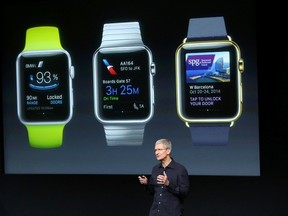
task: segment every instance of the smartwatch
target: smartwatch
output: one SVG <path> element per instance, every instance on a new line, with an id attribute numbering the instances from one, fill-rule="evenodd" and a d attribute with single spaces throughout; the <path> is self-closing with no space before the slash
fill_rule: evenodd
<path id="1" fill-rule="evenodd" d="M 102 41 L 100 46 L 93 55 L 93 77 L 94 99 L 94 109 L 97 120 L 103 124 L 105 132 L 106 141 L 108 146 L 137 146 L 142 145 L 144 136 L 145 125 L 153 117 L 154 111 L 154 94 L 153 77 L 156 72 L 155 64 L 153 61 L 152 54 L 149 48 L 143 44 L 140 29 L 139 22 L 122 22 L 118 23 L 107 23 L 103 25 Z"/>
<path id="2" fill-rule="evenodd" d="M 64 126 L 69 122 L 72 117 L 73 104 L 72 85 L 72 80 L 74 77 L 74 68 L 71 63 L 71 58 L 68 52 L 62 48 L 60 40 L 59 31 L 57 27 L 49 26 L 40 26 L 27 29 L 24 50 L 17 56 L 16 65 L 17 95 L 17 111 L 19 119 L 27 128 L 30 146 L 37 148 L 56 148 L 62 145 L 63 134 Z"/>
<path id="3" fill-rule="evenodd" d="M 227 35 L 225 26 L 224 17 L 193 18 L 189 19 L 188 35 L 178 47 L 175 54 L 176 68 L 176 95 L 177 113 L 181 120 L 190 128 L 192 141 L 192 145 L 226 145 L 229 140 L 229 131 L 237 119 L 241 116 L 242 110 L 242 86 L 241 75 L 244 70 L 244 62 L 241 56 L 239 46 Z"/>

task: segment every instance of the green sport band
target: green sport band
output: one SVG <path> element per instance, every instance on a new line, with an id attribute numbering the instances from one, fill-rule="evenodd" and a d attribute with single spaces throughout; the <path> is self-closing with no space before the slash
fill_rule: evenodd
<path id="1" fill-rule="evenodd" d="M 63 48 L 60 41 L 59 31 L 57 27 L 44 26 L 42 27 L 37 27 L 31 28 L 26 31 L 26 39 L 25 44 L 24 51 L 33 50 L 44 50 L 59 49 L 63 49 Z"/>
<path id="2" fill-rule="evenodd" d="M 38 126 L 26 125 L 28 132 L 29 138 L 29 142 L 31 147 L 40 148 L 56 148 L 61 146 L 62 144 L 63 130 L 65 125 L 48 125 Z"/>
<path id="3" fill-rule="evenodd" d="M 60 40 L 59 31 L 57 27 L 43 26 L 30 28 L 26 31 L 26 39 L 25 44 L 24 51 L 37 50 L 46 50 L 59 49 L 63 49 Z M 31 147 L 40 148 L 56 148 L 62 146 L 63 131 L 65 124 L 59 125 L 26 125 L 28 133 L 29 141 Z"/>

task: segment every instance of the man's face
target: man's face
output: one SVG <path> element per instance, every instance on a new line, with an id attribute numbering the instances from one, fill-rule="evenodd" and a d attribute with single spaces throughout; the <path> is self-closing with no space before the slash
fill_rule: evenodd
<path id="1" fill-rule="evenodd" d="M 170 149 L 168 148 L 164 148 L 166 147 L 162 144 L 156 144 L 154 150 L 155 151 L 155 155 L 158 161 L 160 161 L 166 158 L 169 153 L 170 153 Z"/>

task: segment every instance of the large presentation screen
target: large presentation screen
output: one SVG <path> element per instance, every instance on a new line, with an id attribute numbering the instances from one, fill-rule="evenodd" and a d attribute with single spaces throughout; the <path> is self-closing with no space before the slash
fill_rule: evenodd
<path id="1" fill-rule="evenodd" d="M 98 1 L 56 1 L 52 0 L 34 1 L 23 1 L 8 3 L 1 8 L 2 45 L 1 49 L 2 137 L 3 169 L 5 174 L 149 174 L 153 165 L 157 163 L 154 151 L 154 144 L 158 139 L 166 138 L 172 141 L 172 158 L 186 166 L 189 175 L 260 176 L 258 108 L 258 95 L 255 2 L 246 0 L 237 2 L 237 9 L 231 1 L 192 1 L 174 2 L 163 6 L 147 1 L 109 3 L 105 4 Z"/>

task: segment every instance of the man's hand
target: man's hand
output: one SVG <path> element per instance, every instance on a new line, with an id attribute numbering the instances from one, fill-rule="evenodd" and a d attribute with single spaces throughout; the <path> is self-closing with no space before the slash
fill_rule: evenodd
<path id="1" fill-rule="evenodd" d="M 140 184 L 146 185 L 147 183 L 148 185 L 148 180 L 146 176 L 142 175 L 143 176 L 138 176 L 138 177 Z"/>
<path id="2" fill-rule="evenodd" d="M 157 178 L 157 182 L 158 184 L 162 184 L 168 186 L 169 185 L 169 181 L 168 176 L 167 176 L 165 171 L 164 170 L 163 175 L 158 175 Z"/>

